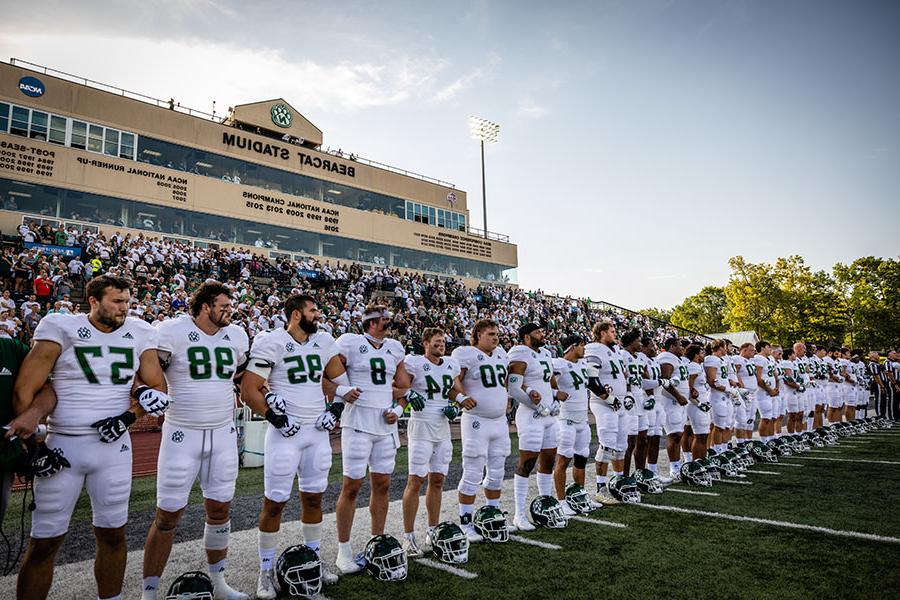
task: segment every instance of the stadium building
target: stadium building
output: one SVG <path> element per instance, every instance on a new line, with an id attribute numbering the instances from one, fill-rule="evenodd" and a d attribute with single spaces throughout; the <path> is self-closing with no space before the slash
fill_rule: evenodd
<path id="1" fill-rule="evenodd" d="M 224 118 L 184 108 L 172 100 L 154 99 L 14 59 L 0 65 L 0 228 L 7 237 L 25 220 L 62 225 L 186 240 L 198 246 L 244 247 L 272 258 L 313 256 L 332 261 L 352 261 L 462 278 L 472 285 L 482 282 L 515 282 L 517 248 L 506 236 L 471 229 L 466 193 L 448 183 L 343 153 L 323 151 L 323 133 L 282 98 L 234 106 Z"/>

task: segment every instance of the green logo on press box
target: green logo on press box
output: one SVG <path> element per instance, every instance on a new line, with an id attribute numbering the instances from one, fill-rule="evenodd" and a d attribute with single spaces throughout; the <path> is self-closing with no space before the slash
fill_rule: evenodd
<path id="1" fill-rule="evenodd" d="M 289 108 L 284 104 L 277 104 L 272 107 L 271 114 L 273 123 L 283 128 L 286 128 L 290 126 L 292 121 L 292 114 Z"/>

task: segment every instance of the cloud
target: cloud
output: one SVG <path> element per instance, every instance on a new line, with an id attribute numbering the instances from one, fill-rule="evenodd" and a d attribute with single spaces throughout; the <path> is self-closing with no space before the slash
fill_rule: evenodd
<path id="1" fill-rule="evenodd" d="M 452 99 L 460 93 L 471 87 L 475 82 L 491 74 L 501 62 L 500 56 L 495 53 L 491 53 L 486 63 L 475 68 L 465 75 L 456 79 L 439 90 L 433 95 L 433 100 L 437 102 L 446 102 Z"/>
<path id="2" fill-rule="evenodd" d="M 525 98 L 520 101 L 516 114 L 522 117 L 536 119 L 544 117 L 550 111 L 545 107 L 538 104 L 531 98 Z"/>
<path id="3" fill-rule="evenodd" d="M 444 66 L 441 60 L 406 56 L 391 57 L 382 62 L 318 62 L 311 59 L 289 60 L 279 50 L 268 48 L 255 49 L 237 47 L 224 43 L 194 40 L 160 40 L 80 35 L 15 34 L 6 37 L 0 49 L 9 56 L 32 57 L 34 61 L 119 87 L 166 99 L 172 96 L 184 106 L 210 111 L 212 99 L 218 100 L 217 112 L 224 113 L 225 106 L 268 98 L 283 97 L 302 109 L 323 112 L 350 111 L 405 102 L 433 88 L 435 76 Z M 77 65 L 92 65 L 89 73 Z"/>
<path id="4" fill-rule="evenodd" d="M 673 279 L 679 276 L 675 274 L 665 274 L 663 275 L 659 275 L 647 276 L 646 279 L 651 280 L 656 280 Z"/>

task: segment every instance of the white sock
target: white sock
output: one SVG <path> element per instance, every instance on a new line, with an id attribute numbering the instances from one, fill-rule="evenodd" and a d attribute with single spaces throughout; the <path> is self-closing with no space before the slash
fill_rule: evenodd
<path id="1" fill-rule="evenodd" d="M 160 577 L 157 576 L 143 577 L 143 585 L 142 600 L 156 600 L 157 598 Z"/>
<path id="2" fill-rule="evenodd" d="M 301 531 L 306 545 L 312 549 L 319 555 L 320 548 L 322 525 L 321 521 L 318 523 L 305 523 L 301 522 Z"/>
<path id="3" fill-rule="evenodd" d="M 219 587 L 226 585 L 224 572 L 226 567 L 226 559 L 223 559 L 215 563 L 209 564 L 208 569 L 209 574 L 215 587 Z"/>
<path id="4" fill-rule="evenodd" d="M 494 499 L 489 498 L 485 500 L 487 504 L 489 506 L 500 508 L 500 499 L 498 498 Z"/>
<path id="5" fill-rule="evenodd" d="M 620 471 L 614 471 L 613 474 L 615 476 L 621 476 L 623 475 L 623 471 L 619 470 Z"/>
<path id="6" fill-rule="evenodd" d="M 596 478 L 597 489 L 598 491 L 606 485 L 607 477 L 603 475 L 597 475 Z"/>
<path id="7" fill-rule="evenodd" d="M 693 460 L 693 457 L 691 452 L 683 452 L 685 458 L 685 462 L 689 462 Z"/>
<path id="8" fill-rule="evenodd" d="M 349 541 L 345 542 L 338 542 L 338 555 L 348 557 L 352 559 L 353 557 L 352 543 Z"/>
<path id="9" fill-rule="evenodd" d="M 260 570 L 265 571 L 274 569 L 274 559 L 277 551 L 279 532 L 265 532 L 258 529 L 258 550 L 260 562 Z"/>
<path id="10" fill-rule="evenodd" d="M 514 474 L 514 491 L 516 515 L 524 517 L 527 513 L 525 508 L 529 489 L 529 478 Z"/>
<path id="11" fill-rule="evenodd" d="M 658 465 L 655 463 L 649 463 L 648 462 L 647 467 L 652 473 L 657 474 L 658 472 Z"/>
<path id="12" fill-rule="evenodd" d="M 473 512 L 474 504 L 463 504 L 461 503 L 458 505 L 459 509 L 459 514 L 461 518 L 467 515 L 471 516 Z"/>
<path id="13" fill-rule="evenodd" d="M 682 462 L 679 460 L 675 460 L 670 462 L 670 471 L 673 475 L 674 474 L 680 473 L 681 465 L 682 467 Z"/>
<path id="14" fill-rule="evenodd" d="M 537 485 L 539 494 L 544 495 L 553 496 L 553 478 L 552 474 L 539 473 L 537 475 Z"/>
<path id="15" fill-rule="evenodd" d="M 117 594 L 117 595 L 103 599 L 99 598 L 99 596 L 98 595 L 98 600 L 121 600 L 121 594 Z"/>

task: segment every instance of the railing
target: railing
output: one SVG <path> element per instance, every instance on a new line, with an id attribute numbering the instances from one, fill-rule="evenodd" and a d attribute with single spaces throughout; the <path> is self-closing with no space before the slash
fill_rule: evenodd
<path id="1" fill-rule="evenodd" d="M 656 324 L 680 331 L 691 335 L 709 340 L 714 339 L 704 334 L 669 323 L 630 309 L 625 308 L 605 301 L 597 301 L 591 300 L 590 304 L 592 308 L 596 306 L 608 307 L 635 316 L 641 316 Z"/>
<path id="2" fill-rule="evenodd" d="M 508 243 L 510 239 L 508 235 L 489 231 L 486 232 L 482 229 L 472 227 L 468 227 L 467 232 L 471 235 L 496 241 L 504 242 Z"/>
<path id="3" fill-rule="evenodd" d="M 172 99 L 168 100 L 160 99 L 107 84 L 41 65 L 12 57 L 9 63 L 14 66 L 20 66 L 49 75 L 146 103 L 159 107 L 221 123 L 227 118 L 225 117 L 180 105 Z M 330 150 L 326 152 L 318 149 L 322 152 L 378 168 L 454 189 L 456 184 L 369 159 L 347 152 Z"/>

